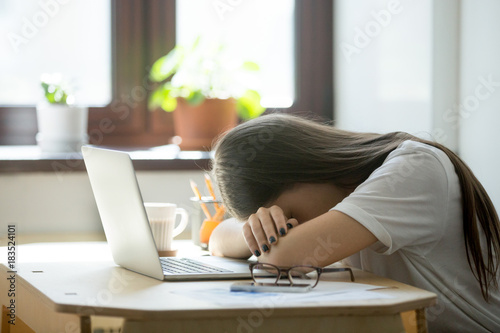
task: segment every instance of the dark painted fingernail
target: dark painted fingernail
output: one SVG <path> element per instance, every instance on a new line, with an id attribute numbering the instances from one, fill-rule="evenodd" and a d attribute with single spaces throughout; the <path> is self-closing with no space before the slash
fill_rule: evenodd
<path id="1" fill-rule="evenodd" d="M 282 227 L 279 231 L 281 236 L 284 236 L 286 234 L 286 230 L 283 228 Z"/>
<path id="2" fill-rule="evenodd" d="M 288 223 L 286 224 L 289 229 L 293 228 L 293 225 L 290 223 Z"/>
<path id="3" fill-rule="evenodd" d="M 256 250 L 255 249 L 254 253 L 258 258 L 261 254 L 260 251 Z"/>
<path id="4" fill-rule="evenodd" d="M 273 236 L 272 235 L 269 239 L 270 243 L 272 243 L 276 242 L 276 238 Z"/>
<path id="5" fill-rule="evenodd" d="M 270 249 L 269 248 L 265 243 L 262 247 L 262 249 L 265 253 L 266 252 Z"/>

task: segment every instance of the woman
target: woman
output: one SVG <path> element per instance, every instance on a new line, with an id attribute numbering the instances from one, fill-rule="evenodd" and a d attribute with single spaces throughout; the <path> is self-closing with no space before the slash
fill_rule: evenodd
<path id="1" fill-rule="evenodd" d="M 260 261 L 283 266 L 302 264 L 325 266 L 346 258 L 349 264 L 371 272 L 434 292 L 439 295 L 439 304 L 428 311 L 428 324 L 431 331 L 455 332 L 500 332 L 500 294 L 498 289 L 500 245 L 500 229 L 498 215 L 485 190 L 464 162 L 442 145 L 399 132 L 381 135 L 377 134 L 348 132 L 293 116 L 276 114 L 258 118 L 240 125 L 221 138 L 214 149 L 213 173 L 228 211 L 239 221 L 227 220 L 215 229 L 210 242 L 212 254 L 236 257 L 247 257 L 254 253 Z"/>

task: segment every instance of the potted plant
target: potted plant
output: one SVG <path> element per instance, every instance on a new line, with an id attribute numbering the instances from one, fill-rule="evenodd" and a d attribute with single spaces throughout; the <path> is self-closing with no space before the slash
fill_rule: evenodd
<path id="1" fill-rule="evenodd" d="M 43 152 L 79 152 L 82 145 L 88 142 L 87 128 L 88 120 L 88 108 L 74 105 L 74 98 L 68 91 L 68 87 L 63 83 L 61 74 L 43 74 L 41 80 L 41 85 L 44 92 L 45 100 L 38 104 L 36 110 L 37 114 L 38 130 L 36 137 L 37 143 Z"/>
<path id="2" fill-rule="evenodd" d="M 239 60 L 229 54 L 223 45 L 202 43 L 198 37 L 191 47 L 177 45 L 166 55 L 158 59 L 153 65 L 150 72 L 150 80 L 159 84 L 149 97 L 149 108 L 153 110 L 160 108 L 168 112 L 173 112 L 175 133 L 181 138 L 180 147 L 185 150 L 192 150 L 209 149 L 214 138 L 224 131 L 233 127 L 237 124 L 238 118 L 245 120 L 257 117 L 265 110 L 260 104 L 260 95 L 255 89 L 255 74 L 259 67 L 253 62 Z"/>

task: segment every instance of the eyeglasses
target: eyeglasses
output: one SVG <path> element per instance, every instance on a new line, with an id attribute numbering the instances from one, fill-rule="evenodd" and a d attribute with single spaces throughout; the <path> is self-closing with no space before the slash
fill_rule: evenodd
<path id="1" fill-rule="evenodd" d="M 318 284 L 321 273 L 342 272 L 349 271 L 351 281 L 354 282 L 354 276 L 352 270 L 349 268 L 323 268 L 307 265 L 301 265 L 289 267 L 279 267 L 272 264 L 264 263 L 251 263 L 249 266 L 254 282 L 258 283 L 275 284 L 273 285 L 282 284 L 309 285 L 312 289 Z"/>

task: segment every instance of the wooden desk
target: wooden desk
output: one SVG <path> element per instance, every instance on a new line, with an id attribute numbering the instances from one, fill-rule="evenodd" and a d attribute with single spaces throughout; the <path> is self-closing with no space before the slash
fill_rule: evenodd
<path id="1" fill-rule="evenodd" d="M 29 328 L 19 330 L 19 326 L 5 325 L 5 312 L 2 317 L 2 332 L 30 332 L 29 327 L 37 332 L 90 332 L 92 318 L 103 317 L 115 317 L 124 318 L 123 332 L 248 332 L 333 332 L 404 332 L 400 313 L 417 309 L 416 322 L 420 331 L 426 331 L 424 308 L 434 304 L 437 298 L 435 294 L 357 270 L 355 272 L 356 282 L 395 287 L 381 290 L 384 294 L 396 296 L 388 299 L 348 300 L 337 302 L 272 304 L 266 305 L 252 303 L 236 306 L 224 306 L 216 301 L 198 300 L 182 294 L 194 289 L 209 288 L 228 288 L 232 281 L 176 282 L 162 282 L 118 267 L 112 262 L 106 243 L 54 243 L 20 246 L 18 256 L 24 259 L 17 264 L 16 283 L 16 320 L 22 319 Z M 11 300 L 4 291 L 10 288 L 6 277 L 8 269 L 5 265 L 0 265 L 1 277 L 0 281 L 1 291 L 0 300 L 5 307 Z M 29 262 L 29 255 L 41 255 L 42 260 Z M 74 258 L 67 261 L 67 254 Z"/>

